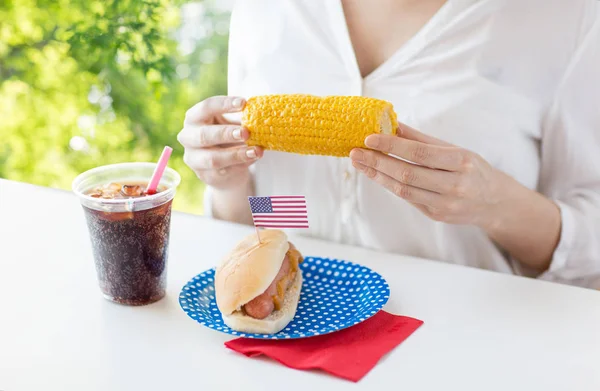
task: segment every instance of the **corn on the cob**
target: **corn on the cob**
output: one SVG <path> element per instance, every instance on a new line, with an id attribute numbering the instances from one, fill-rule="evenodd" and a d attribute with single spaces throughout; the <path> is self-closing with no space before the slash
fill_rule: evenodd
<path id="1" fill-rule="evenodd" d="M 396 134 L 397 118 L 391 103 L 379 99 L 357 96 L 328 96 L 322 97 L 300 94 L 285 94 L 281 95 L 268 95 L 252 97 L 247 101 L 242 117 L 242 125 L 248 129 L 250 134 L 247 144 L 251 146 L 260 146 L 266 149 L 301 154 L 347 157 L 352 149 L 358 147 L 365 147 L 364 141 L 367 136 L 374 133 Z"/>

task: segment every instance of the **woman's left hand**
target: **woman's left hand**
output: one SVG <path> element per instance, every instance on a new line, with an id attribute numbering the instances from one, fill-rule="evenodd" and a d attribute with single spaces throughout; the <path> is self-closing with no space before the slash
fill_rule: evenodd
<path id="1" fill-rule="evenodd" d="M 423 134 L 401 123 L 397 136 L 376 134 L 368 136 L 364 143 L 369 149 L 358 148 L 351 151 L 350 157 L 355 168 L 399 197 L 408 201 L 434 220 L 457 224 L 472 224 L 485 229 L 496 222 L 502 215 L 503 194 L 507 191 L 506 186 L 510 186 L 508 176 L 495 169 L 479 155 L 475 153 Z"/>

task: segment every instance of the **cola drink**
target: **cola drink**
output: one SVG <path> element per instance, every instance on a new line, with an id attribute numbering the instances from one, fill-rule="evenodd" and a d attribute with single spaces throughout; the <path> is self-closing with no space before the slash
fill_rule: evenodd
<path id="1" fill-rule="evenodd" d="M 167 169 L 155 194 L 149 195 L 146 191 L 146 182 L 138 179 L 147 175 L 148 180 L 153 170 L 154 164 L 128 163 L 120 165 L 105 166 L 80 175 L 74 182 L 74 189 L 81 201 L 88 229 L 99 287 L 105 298 L 118 303 L 128 305 L 144 305 L 156 302 L 165 296 L 170 230 L 171 208 L 176 186 L 179 182 L 179 177 L 173 170 Z"/>
<path id="2" fill-rule="evenodd" d="M 100 211 L 84 206 L 85 214 L 96 260 L 96 266 L 101 289 L 108 298 L 119 303 L 131 305 L 140 305 L 154 302 L 165 296 L 165 272 L 169 240 L 169 231 L 172 201 L 168 201 L 163 204 L 149 209 L 134 211 L 112 212 Z M 112 182 L 101 187 L 97 187 L 87 192 L 92 198 L 113 199 L 129 199 L 147 196 L 144 184 L 122 184 Z M 158 189 L 159 193 L 164 190 Z"/>

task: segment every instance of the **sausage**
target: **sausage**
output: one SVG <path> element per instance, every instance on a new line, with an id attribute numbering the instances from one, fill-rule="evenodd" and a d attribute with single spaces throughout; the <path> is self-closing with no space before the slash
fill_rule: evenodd
<path id="1" fill-rule="evenodd" d="M 268 288 L 266 289 L 264 293 L 258 296 L 249 302 L 244 307 L 244 311 L 250 316 L 257 319 L 263 319 L 270 315 L 274 311 L 275 307 L 273 296 L 277 296 L 277 283 L 281 280 L 290 272 L 290 260 L 288 255 L 286 254 L 279 271 L 275 278 Z M 284 291 L 287 290 L 287 285 Z"/>
<path id="2" fill-rule="evenodd" d="M 258 296 L 244 306 L 244 310 L 247 315 L 253 318 L 260 319 L 264 319 L 274 311 L 274 302 L 271 296 L 266 292 Z"/>
<path id="3" fill-rule="evenodd" d="M 263 319 L 269 316 L 273 311 L 278 310 L 283 303 L 286 292 L 295 279 L 299 263 L 303 262 L 303 257 L 294 245 L 289 241 L 289 249 L 284 258 L 280 269 L 272 282 L 264 292 L 242 307 L 244 311 L 247 315 L 257 319 Z"/>
<path id="4" fill-rule="evenodd" d="M 288 289 L 293 283 L 296 277 L 297 272 L 299 264 L 301 261 L 302 257 L 299 252 L 291 242 L 289 242 L 290 247 L 286 255 L 289 261 L 288 271 L 285 275 L 276 285 L 276 294 L 272 297 L 275 304 L 275 310 L 279 310 L 283 306 L 285 299 L 285 295 Z"/>

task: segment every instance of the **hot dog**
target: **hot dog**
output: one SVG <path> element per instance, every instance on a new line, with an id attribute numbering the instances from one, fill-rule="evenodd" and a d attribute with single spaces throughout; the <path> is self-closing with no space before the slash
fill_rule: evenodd
<path id="1" fill-rule="evenodd" d="M 243 308 L 247 315 L 257 319 L 264 319 L 275 310 L 275 302 L 273 298 L 277 293 L 277 285 L 285 276 L 290 270 L 290 264 L 289 257 L 286 255 L 279 271 L 277 275 L 271 284 L 264 293 L 250 301 L 250 302 L 244 305 Z"/>
<path id="2" fill-rule="evenodd" d="M 302 261 L 302 256 L 295 246 L 287 240 L 286 234 L 278 230 L 266 230 L 261 235 L 261 243 L 257 242 L 256 235 L 250 235 L 240 242 L 223 260 L 215 272 L 215 289 L 217 304 L 225 322 L 231 329 L 256 333 L 273 333 L 283 328 L 294 316 L 299 298 L 302 282 L 302 274 L 298 264 Z"/>
<path id="3" fill-rule="evenodd" d="M 253 299 L 249 303 L 245 304 L 243 308 L 247 315 L 257 319 L 263 319 L 270 315 L 275 310 L 279 310 L 283 302 L 284 295 L 294 280 L 298 267 L 298 265 L 301 255 L 291 242 L 289 244 L 290 248 L 286 254 L 280 269 L 274 280 L 265 291 L 265 292 Z"/>

